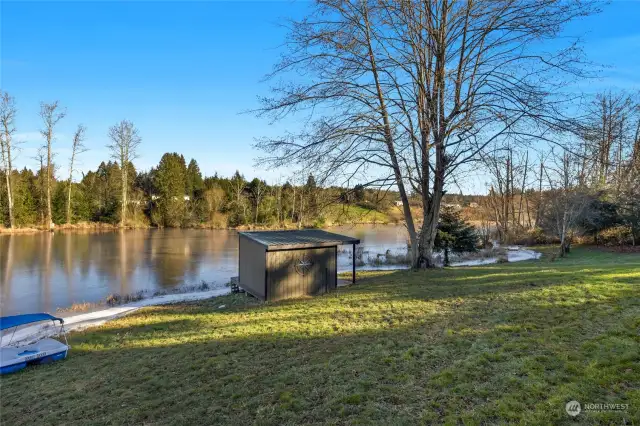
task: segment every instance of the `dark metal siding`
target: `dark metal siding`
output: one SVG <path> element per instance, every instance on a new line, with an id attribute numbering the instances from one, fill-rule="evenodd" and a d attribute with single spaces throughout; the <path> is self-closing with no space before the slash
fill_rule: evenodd
<path id="1" fill-rule="evenodd" d="M 337 284 L 336 265 L 336 246 L 320 248 L 291 250 L 269 251 L 266 256 L 267 278 L 267 299 L 273 301 L 308 295 L 320 294 L 336 288 Z M 295 265 L 300 263 L 303 258 L 310 260 L 312 264 L 308 271 L 303 276 L 297 271 Z"/>
<path id="2" fill-rule="evenodd" d="M 240 234 L 239 239 L 239 286 L 253 295 L 261 299 L 265 299 L 265 290 L 266 250 L 264 246 Z"/>

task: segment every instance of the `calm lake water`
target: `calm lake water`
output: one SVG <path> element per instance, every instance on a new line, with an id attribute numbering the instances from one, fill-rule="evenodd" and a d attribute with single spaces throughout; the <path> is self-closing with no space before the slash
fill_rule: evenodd
<path id="1" fill-rule="evenodd" d="M 63 232 L 22 235 L 0 235 L 0 306 L 1 316 L 42 311 L 50 312 L 82 302 L 97 302 L 115 293 L 124 295 L 144 290 L 151 292 L 200 284 L 203 280 L 215 287 L 224 287 L 231 277 L 237 275 L 238 263 L 238 237 L 236 231 L 218 230 L 189 230 L 168 229 L 164 230 L 133 230 L 102 233 L 83 233 Z M 400 226 L 357 226 L 330 229 L 330 231 L 358 237 L 364 250 L 363 260 L 367 262 L 389 249 L 394 253 L 406 253 L 406 230 Z M 351 270 L 351 247 L 339 248 L 338 264 L 339 270 Z M 374 268 L 369 264 L 360 268 Z"/>

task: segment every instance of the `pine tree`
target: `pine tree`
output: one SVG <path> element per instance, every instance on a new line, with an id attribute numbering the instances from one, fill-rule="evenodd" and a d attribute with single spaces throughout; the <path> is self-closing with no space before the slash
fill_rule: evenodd
<path id="1" fill-rule="evenodd" d="M 443 251 L 444 255 L 444 266 L 449 266 L 450 262 L 449 257 L 449 253 L 460 253 L 473 252 L 477 251 L 478 237 L 474 227 L 463 220 L 459 212 L 450 207 L 444 207 L 440 215 L 438 226 L 438 230 L 434 244 L 435 249 Z"/>
<path id="2" fill-rule="evenodd" d="M 204 185 L 202 175 L 200 170 L 198 164 L 195 159 L 191 159 L 187 168 L 186 185 L 186 189 L 185 194 L 190 196 L 193 199 L 197 199 L 202 197 L 204 189 Z"/>
<path id="3" fill-rule="evenodd" d="M 162 158 L 154 174 L 155 180 L 155 186 L 158 190 L 159 200 L 158 205 L 162 223 L 160 225 L 175 227 L 181 226 L 184 220 L 185 208 L 185 195 L 187 168 L 183 156 L 176 153 L 165 153 Z"/>
<path id="4" fill-rule="evenodd" d="M 38 186 L 37 179 L 32 171 L 25 167 L 22 171 L 16 174 L 15 185 L 15 217 L 17 226 L 32 226 L 37 223 L 37 200 Z"/>

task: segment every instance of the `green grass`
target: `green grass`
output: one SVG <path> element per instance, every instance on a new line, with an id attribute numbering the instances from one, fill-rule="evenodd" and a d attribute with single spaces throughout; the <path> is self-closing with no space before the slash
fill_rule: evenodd
<path id="1" fill-rule="evenodd" d="M 568 259 L 432 271 L 371 273 L 356 285 L 319 297 L 261 305 L 242 295 L 227 296 L 202 303 L 150 308 L 92 330 L 72 334 L 69 359 L 48 366 L 32 367 L 1 379 L 1 421 L 5 425 L 48 424 L 230 424 L 234 425 L 337 424 L 586 424 L 637 424 L 640 414 L 640 256 L 576 249 Z M 574 420 L 564 410 L 565 403 L 574 399 L 583 403 L 611 403 L 630 404 L 625 412 L 583 412 Z"/>

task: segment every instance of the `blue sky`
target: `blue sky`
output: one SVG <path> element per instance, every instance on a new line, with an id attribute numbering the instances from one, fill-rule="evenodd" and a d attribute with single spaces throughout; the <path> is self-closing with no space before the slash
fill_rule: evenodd
<path id="1" fill-rule="evenodd" d="M 277 59 L 285 32 L 278 24 L 281 17 L 302 17 L 310 3 L 299 1 L 125 2 L 16 2 L 2 1 L 0 8 L 1 63 L 0 86 L 16 98 L 19 110 L 17 123 L 19 136 L 24 142 L 17 166 L 35 167 L 34 155 L 39 142 L 39 102 L 57 100 L 67 108 L 67 117 L 61 122 L 57 141 L 58 163 L 66 165 L 69 154 L 70 137 L 78 123 L 84 123 L 88 129 L 86 145 L 91 149 L 82 156 L 81 170 L 93 169 L 109 155 L 106 149 L 108 127 L 125 118 L 135 122 L 144 141 L 136 165 L 141 170 L 156 165 L 163 153 L 176 151 L 198 160 L 203 173 L 229 175 L 238 168 L 248 176 L 261 175 L 269 180 L 288 171 L 268 172 L 254 169 L 253 164 L 259 153 L 251 148 L 255 137 L 280 133 L 265 121 L 240 112 L 257 107 L 256 96 L 268 93 L 268 85 L 260 81 Z M 609 86 L 640 91 L 640 1 L 613 1 L 602 13 L 571 24 L 566 31 L 567 36 L 582 35 L 589 59 L 608 66 L 601 79 L 589 82 L 587 89 L 595 91 Z"/>

